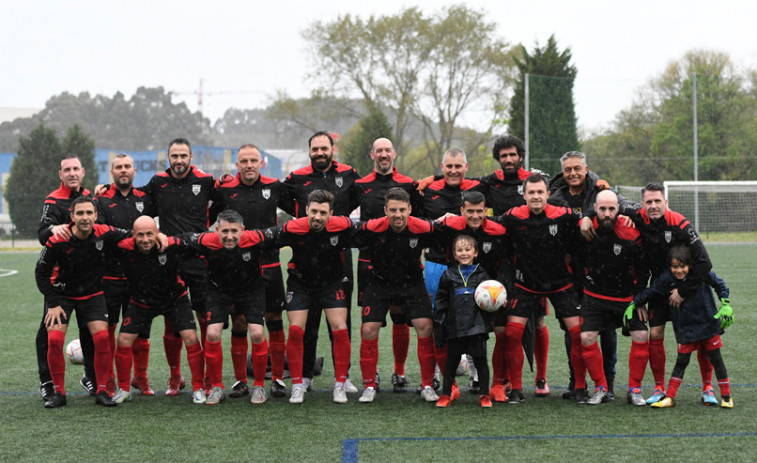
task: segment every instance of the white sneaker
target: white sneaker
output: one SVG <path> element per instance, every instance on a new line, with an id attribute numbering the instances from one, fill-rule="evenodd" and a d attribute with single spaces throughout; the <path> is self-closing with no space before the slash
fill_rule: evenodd
<path id="1" fill-rule="evenodd" d="M 192 399 L 194 404 L 205 404 L 207 400 L 205 392 L 203 389 L 197 389 L 199 390 L 195 390 L 192 394 Z"/>
<path id="2" fill-rule="evenodd" d="M 431 386 L 425 386 L 421 392 L 421 396 L 425 401 L 430 402 L 434 402 L 438 401 L 439 397 Z"/>
<path id="3" fill-rule="evenodd" d="M 253 386 L 252 395 L 250 400 L 251 404 L 261 404 L 265 403 L 268 399 L 267 394 L 264 388 L 260 386 Z"/>
<path id="4" fill-rule="evenodd" d="M 346 390 L 344 386 L 338 386 L 334 388 L 333 395 L 333 401 L 336 403 L 347 403 L 348 401 L 346 393 Z"/>
<path id="5" fill-rule="evenodd" d="M 289 402 L 293 404 L 298 404 L 303 403 L 306 390 L 306 387 L 303 382 L 302 384 L 296 384 L 292 386 L 291 392 L 291 396 Z"/>
<path id="6" fill-rule="evenodd" d="M 349 378 L 348 377 L 344 383 L 344 388 L 347 393 L 358 393 L 359 391 L 351 382 Z"/>
<path id="7" fill-rule="evenodd" d="M 131 402 L 132 400 L 131 394 L 130 391 L 123 390 L 119 388 L 116 392 L 112 400 L 118 404 L 120 404 L 124 402 Z"/>
<path id="8" fill-rule="evenodd" d="M 206 403 L 208 405 L 216 405 L 225 399 L 225 392 L 223 388 L 219 387 L 213 387 L 210 394 L 207 398 Z"/>
<path id="9" fill-rule="evenodd" d="M 361 403 L 371 403 L 374 401 L 376 394 L 376 390 L 372 387 L 367 387 L 363 392 L 363 393 L 359 399 L 360 404 Z"/>
<path id="10" fill-rule="evenodd" d="M 312 378 L 303 378 L 303 382 L 302 383 L 306 390 L 307 392 L 312 391 L 312 388 L 313 382 Z"/>

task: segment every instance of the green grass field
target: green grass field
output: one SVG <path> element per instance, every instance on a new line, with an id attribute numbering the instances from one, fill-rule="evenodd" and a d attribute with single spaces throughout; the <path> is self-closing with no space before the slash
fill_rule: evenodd
<path id="1" fill-rule="evenodd" d="M 757 316 L 751 305 L 757 298 L 754 282 L 757 244 L 708 244 L 716 270 L 728 283 L 737 323 L 725 334 L 723 352 L 732 386 L 735 409 L 705 408 L 699 401 L 701 383 L 696 360 L 690 364 L 674 409 L 657 410 L 632 407 L 623 400 L 630 338 L 620 338 L 616 401 L 595 407 L 577 405 L 559 397 L 567 384 L 567 370 L 561 332 L 553 318 L 548 321 L 552 339 L 547 377 L 553 390 L 551 398 L 535 399 L 532 388 L 526 390 L 527 403 L 517 406 L 496 403 L 493 409 L 481 410 L 476 397 L 463 390 L 463 397 L 447 409 L 437 409 L 414 393 L 400 394 L 381 392 L 373 404 L 358 404 L 358 395 L 351 395 L 349 404 L 339 406 L 331 401 L 333 371 L 330 361 L 301 406 L 288 404 L 287 399 L 272 399 L 262 406 L 251 406 L 247 399 L 228 399 L 216 407 L 192 405 L 188 391 L 173 399 L 163 396 L 168 373 L 162 348 L 162 319 L 155 319 L 149 376 L 157 393 L 156 397 L 135 396 L 134 401 L 112 409 L 98 408 L 77 384 L 83 368 L 69 364 L 66 381 L 70 405 L 59 409 L 44 410 L 37 390 L 38 382 L 33 340 L 42 312 L 42 298 L 36 288 L 33 276 L 36 252 L 0 253 L 0 276 L 17 269 L 17 274 L 0 277 L 2 320 L 0 327 L 0 461 L 79 461 L 83 460 L 146 461 L 430 461 L 432 456 L 449 461 L 640 461 L 754 461 L 757 457 L 757 362 L 753 352 L 757 329 Z M 390 327 L 382 332 L 379 370 L 388 389 L 392 365 Z M 412 338 L 407 375 L 416 387 L 419 375 L 414 342 Z M 352 379 L 359 385 L 359 344 L 352 344 Z M 226 332 L 224 375 L 228 388 L 233 382 Z M 669 373 L 675 361 L 675 343 L 670 327 L 667 344 Z M 329 358 L 327 337 L 324 330 L 318 353 Z M 651 394 L 651 371 L 645 378 L 644 395 Z M 524 384 L 530 384 L 534 375 L 525 371 Z M 357 323 L 353 328 L 353 339 L 360 339 Z M 73 328 L 66 341 L 78 336 Z"/>

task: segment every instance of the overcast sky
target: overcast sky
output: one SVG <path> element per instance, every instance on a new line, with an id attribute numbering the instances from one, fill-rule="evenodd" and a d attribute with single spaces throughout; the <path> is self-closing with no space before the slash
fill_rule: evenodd
<path id="1" fill-rule="evenodd" d="M 131 1 L 127 2 L 89 1 L 36 1 L 0 0 L 0 107 L 42 108 L 49 97 L 64 91 L 99 93 L 111 96 L 118 90 L 130 97 L 139 86 L 163 86 L 196 110 L 199 81 L 204 78 L 204 113 L 214 121 L 229 107 L 251 108 L 267 106 L 277 90 L 284 90 L 294 97 L 308 96 L 311 87 L 306 78 L 313 67 L 300 32 L 317 19 L 324 21 L 347 12 L 363 16 L 392 14 L 413 3 L 397 0 L 365 1 L 343 0 L 301 1 Z M 757 67 L 757 43 L 754 23 L 757 16 L 757 3 L 727 0 L 718 2 L 657 0 L 621 1 L 472 1 L 465 4 L 488 12 L 499 27 L 498 33 L 510 43 L 521 43 L 531 49 L 537 41 L 542 46 L 553 33 L 561 47 L 570 47 L 578 72 L 574 94 L 579 125 L 587 131 L 609 124 L 617 113 L 631 104 L 636 90 L 661 73 L 667 64 L 694 48 L 704 48 L 727 52 L 739 67 Z M 423 1 L 414 3 L 429 12 L 436 11 L 443 2 Z"/>

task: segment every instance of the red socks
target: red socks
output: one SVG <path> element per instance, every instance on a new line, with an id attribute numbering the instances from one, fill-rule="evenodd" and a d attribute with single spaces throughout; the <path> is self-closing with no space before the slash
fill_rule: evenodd
<path id="1" fill-rule="evenodd" d="M 231 339 L 231 347 L 230 349 L 235 378 L 238 381 L 247 382 L 247 360 L 248 348 L 247 333 L 243 332 L 241 336 L 238 336 L 237 333 L 232 332 Z"/>
<path id="2" fill-rule="evenodd" d="M 405 364 L 408 356 L 410 337 L 410 329 L 407 324 L 401 323 L 403 324 L 393 324 L 392 330 L 392 334 L 394 361 L 394 372 L 400 375 L 405 375 Z"/>
<path id="3" fill-rule="evenodd" d="M 209 376 L 212 387 L 224 387 L 222 379 L 223 361 L 222 341 L 213 342 L 205 340 L 205 352 L 206 374 Z"/>
<path id="4" fill-rule="evenodd" d="M 712 387 L 712 381 L 713 367 L 709 359 L 708 353 L 701 345 L 697 349 L 697 359 L 700 367 L 700 371 L 702 379 L 703 390 Z"/>
<path id="5" fill-rule="evenodd" d="M 269 347 L 270 352 L 272 372 L 272 378 L 273 380 L 282 378 L 284 369 L 286 345 L 284 332 L 283 329 L 275 330 L 271 331 L 269 327 L 270 349 Z"/>
<path id="6" fill-rule="evenodd" d="M 664 390 L 665 378 L 666 355 L 664 347 L 664 339 L 659 339 L 653 340 L 649 339 L 649 362 L 654 378 L 656 388 L 660 388 Z"/>
<path id="7" fill-rule="evenodd" d="M 304 330 L 298 326 L 290 325 L 287 345 L 286 350 L 286 354 L 292 381 L 292 384 L 302 384 L 303 353 L 303 346 Z"/>
<path id="8" fill-rule="evenodd" d="M 335 375 L 335 381 L 342 383 L 346 381 L 349 369 L 351 350 L 350 341 L 347 328 L 340 330 L 333 330 L 333 348 Z"/>
<path id="9" fill-rule="evenodd" d="M 173 325 L 166 319 L 163 338 L 165 354 L 170 371 L 170 375 L 173 377 L 177 377 L 181 375 L 181 350 L 183 342 L 181 337 L 175 336 L 173 332 Z"/>
<path id="10" fill-rule="evenodd" d="M 570 357 L 571 355 L 571 362 L 574 370 L 575 382 L 575 389 L 586 389 L 586 368 L 582 356 L 582 346 L 580 338 L 581 325 L 571 327 L 568 331 L 572 343 Z"/>
<path id="11" fill-rule="evenodd" d="M 535 338 L 534 352 L 536 367 L 536 379 L 546 378 L 549 347 L 549 332 L 546 326 L 536 329 Z"/>
<path id="12" fill-rule="evenodd" d="M 134 376 L 137 378 L 147 378 L 147 370 L 149 361 L 150 343 L 148 339 L 137 337 L 132 346 L 134 370 Z"/>
<path id="13" fill-rule="evenodd" d="M 186 346 L 187 350 L 187 359 L 191 373 L 192 378 L 191 380 L 193 391 L 203 389 L 203 385 L 205 365 L 203 351 L 200 343 L 198 341 L 197 343 Z"/>
<path id="14" fill-rule="evenodd" d="M 641 388 L 647 365 L 649 358 L 649 350 L 647 341 L 643 343 L 632 341 L 631 349 L 629 355 L 629 388 Z"/>
<path id="15" fill-rule="evenodd" d="M 378 342 L 378 338 L 370 340 L 362 339 L 360 349 L 360 365 L 362 373 L 364 386 L 376 388 L 375 379 L 379 357 Z"/>
<path id="16" fill-rule="evenodd" d="M 417 354 L 420 366 L 422 387 L 431 386 L 433 381 L 435 369 L 434 344 L 433 337 L 419 337 L 417 339 Z"/>
<path id="17" fill-rule="evenodd" d="M 508 377 L 506 359 L 506 332 L 502 332 L 497 334 L 492 354 L 492 385 L 504 384 Z"/>
<path id="18" fill-rule="evenodd" d="M 106 390 L 106 383 L 112 375 L 113 364 L 111 358 L 108 330 L 100 330 L 92 335 L 93 341 L 95 348 L 94 365 L 97 383 L 97 392 Z"/>
<path id="19" fill-rule="evenodd" d="M 48 348 L 47 357 L 48 365 L 54 386 L 56 392 L 60 392 L 62 394 L 66 394 L 64 385 L 65 381 L 65 360 L 63 352 L 63 347 L 65 339 L 65 335 L 62 331 L 52 330 L 47 333 L 48 341 Z"/>
<path id="20" fill-rule="evenodd" d="M 116 348 L 115 355 L 115 362 L 118 379 L 118 387 L 125 391 L 129 391 L 131 386 L 130 385 L 132 361 L 133 357 L 133 347 L 126 347 L 120 346 Z"/>
<path id="21" fill-rule="evenodd" d="M 607 391 L 607 383 L 603 367 L 603 359 L 601 351 L 597 342 L 595 342 L 588 346 L 582 344 L 582 358 L 587 369 L 592 379 L 597 387 L 602 387 Z"/>
<path id="22" fill-rule="evenodd" d="M 668 397 L 675 398 L 678 389 L 682 382 L 682 378 L 673 377 L 671 376 L 666 394 Z"/>
<path id="23" fill-rule="evenodd" d="M 522 390 L 522 371 L 524 360 L 524 354 L 521 345 L 523 333 L 525 329 L 525 325 L 508 321 L 506 328 L 506 359 L 508 371 L 513 389 Z"/>
<path id="24" fill-rule="evenodd" d="M 267 340 L 264 338 L 262 342 L 258 343 L 252 343 L 252 360 L 254 379 L 254 386 L 264 386 L 269 350 Z"/>

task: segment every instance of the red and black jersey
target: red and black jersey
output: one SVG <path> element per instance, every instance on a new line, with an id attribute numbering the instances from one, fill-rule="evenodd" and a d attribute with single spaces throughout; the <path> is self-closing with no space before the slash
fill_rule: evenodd
<path id="1" fill-rule="evenodd" d="M 356 244 L 366 247 L 371 264 L 370 271 L 372 275 L 386 282 L 402 285 L 424 284 L 423 267 L 421 257 L 424 248 L 436 242 L 434 235 L 435 228 L 434 224 L 426 220 L 410 216 L 407 227 L 401 232 L 397 233 L 391 229 L 388 218 L 386 216 L 360 223 L 354 237 Z"/>
<path id="2" fill-rule="evenodd" d="M 43 294 L 48 307 L 59 306 L 63 298 L 76 299 L 87 299 L 102 293 L 102 279 L 105 266 L 105 251 L 116 246 L 116 242 L 129 236 L 131 231 L 123 230 L 100 224 L 94 224 L 92 232 L 83 240 L 76 237 L 71 229 L 72 236 L 66 240 L 54 235 L 47 241 L 36 264 L 35 275 L 38 289 Z"/>
<path id="3" fill-rule="evenodd" d="M 191 234 L 186 237 L 186 243 L 205 257 L 208 267 L 208 275 L 210 283 L 219 291 L 230 294 L 245 294 L 253 292 L 255 282 L 262 277 L 260 249 L 260 245 L 264 240 L 263 232 L 256 230 L 244 230 L 237 247 L 230 249 L 225 249 L 217 233 L 209 232 L 198 234 Z"/>
<path id="4" fill-rule="evenodd" d="M 136 219 L 143 215 L 154 217 L 157 213 L 150 197 L 142 191 L 132 188 L 127 195 L 123 195 L 112 183 L 108 190 L 102 195 L 98 195 L 96 199 L 98 222 L 118 228 L 129 230 L 133 228 L 133 224 Z M 110 255 L 105 271 L 105 278 L 123 278 L 123 271 L 120 267 L 120 260 Z"/>
<path id="5" fill-rule="evenodd" d="M 495 219 L 499 223 L 505 226 L 514 251 L 516 285 L 529 292 L 547 294 L 573 287 L 572 275 L 566 260 L 566 255 L 571 254 L 581 245 L 579 218 L 571 209 L 547 204 L 543 212 L 537 215 L 532 214 L 526 205 L 511 209 L 506 214 Z"/>
<path id="6" fill-rule="evenodd" d="M 423 205 L 423 216 L 432 220 L 436 219 L 447 213 L 459 215 L 463 203 L 462 198 L 463 194 L 470 191 L 478 191 L 485 195 L 487 189 L 479 180 L 463 179 L 460 185 L 454 186 L 448 185 L 443 178 L 432 183 L 424 190 Z M 431 246 L 426 254 L 426 260 L 442 264 L 446 263 L 446 247 L 443 245 Z"/>
<path id="7" fill-rule="evenodd" d="M 512 263 L 512 248 L 506 235 L 506 227 L 488 219 L 484 219 L 482 225 L 477 229 L 472 229 L 467 226 L 464 216 L 446 217 L 439 227 L 442 231 L 447 248 L 447 260 L 446 265 L 451 266 L 455 265 L 454 250 L 452 246 L 453 241 L 459 234 L 465 234 L 474 238 L 478 245 L 478 254 L 477 261 L 492 278 L 499 278 L 502 263 Z"/>
<path id="8" fill-rule="evenodd" d="M 648 268 L 642 256 L 641 239 L 639 232 L 635 229 L 627 227 L 622 221 L 617 221 L 613 230 L 607 230 L 599 226 L 596 217 L 592 222 L 596 232 L 596 237 L 587 243 L 580 254 L 581 263 L 585 270 L 584 293 L 597 298 L 616 301 L 631 302 L 634 295 L 645 288 L 648 277 Z"/>
<path id="9" fill-rule="evenodd" d="M 712 269 L 712 263 L 699 235 L 691 224 L 682 214 L 666 209 L 663 217 L 657 220 L 651 220 L 643 208 L 631 216 L 641 235 L 644 257 L 650 268 L 653 279 L 659 277 L 668 269 L 668 252 L 673 246 L 682 245 L 689 247 L 694 263 L 686 280 L 679 290 L 679 294 L 685 298 L 695 293 L 699 285 Z"/>
<path id="10" fill-rule="evenodd" d="M 415 216 L 421 216 L 422 209 L 421 198 L 417 190 L 417 183 L 412 178 L 398 173 L 397 169 L 393 167 L 390 173 L 385 174 L 381 174 L 375 171 L 370 174 L 355 181 L 353 187 L 360 209 L 360 220 L 365 221 L 378 218 L 385 216 L 384 205 L 385 207 L 385 194 L 389 189 L 397 187 L 404 189 L 410 196 L 412 210 L 411 214 Z"/>
<path id="11" fill-rule="evenodd" d="M 219 213 L 226 209 L 231 209 L 240 213 L 244 220 L 244 225 L 247 230 L 267 228 L 277 226 L 278 222 L 277 210 L 285 187 L 277 179 L 263 176 L 259 176 L 258 180 L 251 185 L 246 185 L 237 174 L 233 179 L 225 181 L 221 178 L 216 182 L 212 198 L 213 203 L 210 209 L 210 223 L 214 223 Z M 278 249 L 264 249 L 261 254 L 264 264 L 279 264 L 279 254 Z"/>
<path id="12" fill-rule="evenodd" d="M 121 261 L 127 277 L 131 299 L 139 306 L 146 307 L 161 307 L 171 303 L 187 293 L 186 287 L 179 275 L 179 269 L 183 259 L 195 257 L 195 253 L 187 247 L 180 246 L 180 240 L 174 237 L 169 237 L 169 246 L 162 250 L 154 247 L 146 254 L 141 252 L 136 245 L 135 240 L 131 238 L 121 241 L 118 246 Z"/>
<path id="13" fill-rule="evenodd" d="M 44 201 L 42 214 L 38 230 L 38 239 L 41 245 L 45 245 L 47 241 L 52 235 L 52 227 L 57 225 L 68 224 L 71 222 L 70 215 L 70 207 L 72 202 L 80 196 L 90 196 L 90 191 L 82 187 L 75 191 L 71 190 L 61 183 L 60 187 L 48 195 Z"/>
<path id="14" fill-rule="evenodd" d="M 190 171 L 184 178 L 178 179 L 172 176 L 169 169 L 154 176 L 146 186 L 142 188 L 152 199 L 157 208 L 157 212 L 160 219 L 160 230 L 167 235 L 176 235 L 186 232 L 203 232 L 209 228 L 208 209 L 215 181 L 211 175 L 206 173 L 194 166 L 190 166 Z"/>
<path id="15" fill-rule="evenodd" d="M 481 183 L 485 185 L 488 189 L 487 202 L 488 206 L 492 208 L 494 216 L 499 216 L 506 213 L 509 209 L 526 204 L 523 195 L 523 182 L 532 172 L 521 167 L 515 172 L 510 174 L 506 173 L 499 169 L 487 176 L 480 178 Z"/>
<path id="16" fill-rule="evenodd" d="M 292 256 L 287 268 L 290 276 L 295 278 L 306 288 L 317 289 L 333 283 L 342 281 L 344 274 L 344 261 L 343 248 L 351 246 L 350 239 L 353 228 L 350 218 L 342 216 L 331 216 L 323 230 L 317 231 L 312 231 L 306 217 L 292 220 L 284 224 L 278 231 L 276 241 L 279 247 L 288 246 L 292 247 Z"/>
<path id="17" fill-rule="evenodd" d="M 283 182 L 286 188 L 286 192 L 279 207 L 294 217 L 302 217 L 306 216 L 305 207 L 307 203 L 307 196 L 311 191 L 320 189 L 330 191 L 335 197 L 333 208 L 335 216 L 348 216 L 358 205 L 357 199 L 352 190 L 353 184 L 359 177 L 357 171 L 351 166 L 333 161 L 331 167 L 325 172 L 318 171 L 311 166 L 305 167 L 292 172 Z"/>

